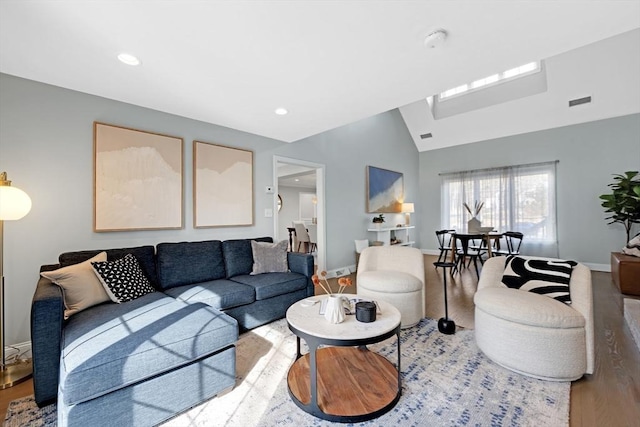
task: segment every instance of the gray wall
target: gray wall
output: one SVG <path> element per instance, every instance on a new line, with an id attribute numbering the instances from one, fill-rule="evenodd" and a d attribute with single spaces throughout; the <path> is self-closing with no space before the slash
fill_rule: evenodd
<path id="1" fill-rule="evenodd" d="M 54 263 L 61 252 L 85 249 L 122 247 L 173 241 L 238 238 L 273 235 L 273 220 L 263 216 L 264 210 L 272 207 L 272 196 L 262 191 L 266 185 L 273 185 L 273 156 L 278 155 L 326 164 L 327 269 L 336 268 L 354 263 L 354 239 L 366 236 L 365 229 L 371 216 L 365 213 L 365 165 L 373 165 L 404 172 L 407 200 L 414 200 L 418 193 L 418 160 L 417 151 L 397 110 L 375 116 L 293 144 L 286 143 L 214 125 L 6 75 L 0 73 L 0 171 L 6 171 L 15 185 L 28 193 L 34 202 L 31 212 L 20 221 L 5 222 L 4 231 L 4 273 L 6 285 L 6 344 L 29 341 L 29 309 L 40 265 Z M 184 230 L 94 233 L 92 220 L 93 200 L 93 121 L 97 121 L 184 138 Z M 254 150 L 254 207 L 255 222 L 253 226 L 193 230 L 192 209 L 192 140 L 198 140 Z"/>
<path id="2" fill-rule="evenodd" d="M 640 170 L 640 114 L 620 117 L 508 137 L 420 153 L 420 198 L 423 202 L 421 213 L 421 248 L 431 250 L 437 247 L 434 230 L 440 229 L 440 182 L 439 173 L 558 160 L 557 193 L 558 233 L 560 257 L 574 259 L 585 263 L 609 265 L 610 251 L 620 251 L 626 237 L 623 225 L 606 225 L 604 212 L 600 205 L 598 195 L 608 192 L 607 184 L 611 182 L 612 175 L 631 170 Z"/>
<path id="3" fill-rule="evenodd" d="M 366 166 L 370 165 L 404 173 L 405 201 L 416 203 L 415 210 L 419 212 L 423 205 L 418 199 L 418 151 L 398 110 L 391 111 L 352 123 L 277 149 L 277 155 L 326 164 L 326 191 L 327 269 L 339 268 L 355 264 L 355 240 L 368 238 L 373 241 L 374 235 L 366 232 L 374 215 L 366 213 Z M 404 214 L 386 214 L 387 224 L 394 225 L 398 223 L 404 224 Z M 418 215 L 414 214 L 412 224 L 419 227 Z M 420 247 L 418 239 L 415 246 Z"/>

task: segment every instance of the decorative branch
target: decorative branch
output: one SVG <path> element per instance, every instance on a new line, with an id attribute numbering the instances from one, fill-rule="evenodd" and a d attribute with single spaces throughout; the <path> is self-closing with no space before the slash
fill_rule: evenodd
<path id="1" fill-rule="evenodd" d="M 474 217 L 478 216 L 480 212 L 484 205 L 484 202 L 478 202 L 477 199 L 474 203 L 474 207 L 473 212 L 466 202 L 463 205 L 469 214 L 473 217 Z"/>

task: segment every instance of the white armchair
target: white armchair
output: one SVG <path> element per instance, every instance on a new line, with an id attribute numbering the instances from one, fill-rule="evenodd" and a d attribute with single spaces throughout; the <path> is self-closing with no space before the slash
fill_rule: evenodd
<path id="1" fill-rule="evenodd" d="M 416 325 L 425 315 L 425 285 L 424 256 L 418 248 L 395 246 L 373 246 L 362 249 L 357 268 L 356 285 L 358 294 L 368 298 L 386 301 L 396 307 L 401 312 L 401 327 L 406 328 Z"/>
<path id="2" fill-rule="evenodd" d="M 569 285 L 571 304 L 566 304 L 544 295 L 508 287 L 501 282 L 505 267 L 505 257 L 494 257 L 485 262 L 474 299 L 475 307 L 475 336 L 478 347 L 491 359 L 504 367 L 519 373 L 540 379 L 562 381 L 572 381 L 594 371 L 594 332 L 591 272 L 587 266 L 578 263 L 573 269 Z"/>

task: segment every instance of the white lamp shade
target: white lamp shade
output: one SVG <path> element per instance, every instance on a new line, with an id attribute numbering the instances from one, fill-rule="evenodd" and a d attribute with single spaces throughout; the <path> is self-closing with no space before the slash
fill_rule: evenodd
<path id="1" fill-rule="evenodd" d="M 402 212 L 405 213 L 414 213 L 414 203 L 403 203 L 402 206 Z"/>
<path id="2" fill-rule="evenodd" d="M 31 199 L 25 192 L 12 186 L 0 185 L 0 220 L 19 220 L 30 212 L 32 205 Z"/>

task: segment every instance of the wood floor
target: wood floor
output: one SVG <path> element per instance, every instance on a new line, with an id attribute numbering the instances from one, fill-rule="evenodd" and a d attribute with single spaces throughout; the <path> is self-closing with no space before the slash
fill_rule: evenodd
<path id="1" fill-rule="evenodd" d="M 572 383 L 571 390 L 570 427 L 636 427 L 640 425 L 640 353 L 624 320 L 623 313 L 623 297 L 613 283 L 609 273 L 592 272 L 594 302 L 596 366 L 595 373 Z M 461 327 L 473 329 L 473 296 L 477 283 L 476 272 L 472 269 L 463 271 L 461 275 L 456 275 L 448 282 L 449 316 Z M 436 271 L 432 264 L 435 260 L 434 256 L 425 255 L 427 317 L 438 319 L 444 315 L 442 273 Z M 32 381 L 30 380 L 12 388 L 0 391 L 0 419 L 4 420 L 7 406 L 10 401 L 33 393 Z M 355 291 L 355 287 L 346 291 Z"/>

